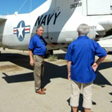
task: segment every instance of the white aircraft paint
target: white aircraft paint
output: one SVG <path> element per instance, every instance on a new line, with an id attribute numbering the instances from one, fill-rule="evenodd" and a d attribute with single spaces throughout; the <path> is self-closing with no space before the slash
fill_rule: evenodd
<path id="1" fill-rule="evenodd" d="M 28 50 L 28 46 L 30 38 L 35 34 L 37 26 L 41 23 L 44 27 L 44 34 L 43 36 L 47 42 L 48 43 L 57 45 L 53 47 L 48 47 L 49 50 L 54 49 L 61 49 L 68 47 L 69 42 L 70 43 L 77 38 L 78 34 L 77 33 L 77 28 L 81 23 L 85 23 L 89 25 L 90 27 L 90 32 L 88 35 L 91 39 L 95 39 L 96 35 L 103 36 L 104 36 L 106 31 L 110 30 L 112 27 L 112 16 L 112 0 L 62 0 L 48 0 L 39 7 L 30 13 L 24 14 L 20 14 L 16 13 L 12 15 L 0 16 L 0 46 L 11 48 L 15 49 Z M 99 43 L 105 48 L 104 44 Z M 111 47 L 112 49 L 112 45 L 109 45 L 109 47 Z M 105 47 L 108 47 L 107 43 Z"/>

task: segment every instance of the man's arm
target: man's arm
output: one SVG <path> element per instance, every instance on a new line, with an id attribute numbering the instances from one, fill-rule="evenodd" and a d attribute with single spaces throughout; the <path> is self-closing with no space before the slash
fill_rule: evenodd
<path id="1" fill-rule="evenodd" d="M 29 53 L 30 61 L 30 65 L 33 66 L 34 64 L 34 62 L 32 50 L 29 49 Z"/>
<path id="2" fill-rule="evenodd" d="M 72 79 L 71 78 L 71 61 L 67 61 L 67 65 L 68 75 L 68 80 Z"/>
<path id="3" fill-rule="evenodd" d="M 105 56 L 101 58 L 99 56 L 99 58 L 92 66 L 92 67 L 95 72 L 101 62 L 107 57 Z"/>

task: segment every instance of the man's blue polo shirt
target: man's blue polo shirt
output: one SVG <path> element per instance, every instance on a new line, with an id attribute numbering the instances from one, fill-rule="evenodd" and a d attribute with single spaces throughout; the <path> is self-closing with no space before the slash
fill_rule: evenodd
<path id="1" fill-rule="evenodd" d="M 78 82 L 83 83 L 88 83 L 93 82 L 93 81 L 96 77 L 96 75 L 92 68 L 92 64 L 95 62 L 95 55 L 97 55 L 99 57 L 103 57 L 107 55 L 106 51 L 96 42 L 94 40 L 90 39 L 86 36 L 79 36 L 78 38 L 69 45 L 67 53 L 65 59 L 72 62 L 71 67 L 71 79 Z"/>
<path id="2" fill-rule="evenodd" d="M 30 40 L 29 47 L 28 47 L 31 51 L 32 49 L 33 54 L 36 55 L 44 56 L 46 52 L 46 46 L 47 44 L 43 38 L 43 37 L 38 36 L 40 35 L 35 34 Z"/>

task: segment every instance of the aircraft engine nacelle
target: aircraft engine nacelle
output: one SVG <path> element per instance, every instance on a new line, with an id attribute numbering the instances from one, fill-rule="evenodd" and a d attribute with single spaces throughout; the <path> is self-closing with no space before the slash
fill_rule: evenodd
<path id="1" fill-rule="evenodd" d="M 105 29 L 107 31 L 110 29 L 112 29 L 112 15 L 108 15 L 110 16 L 105 16 L 101 19 L 99 20 L 99 24 L 101 24 Z"/>

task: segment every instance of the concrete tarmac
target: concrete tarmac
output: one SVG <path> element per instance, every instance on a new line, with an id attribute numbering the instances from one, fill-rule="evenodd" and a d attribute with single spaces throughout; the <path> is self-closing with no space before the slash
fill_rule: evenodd
<path id="1" fill-rule="evenodd" d="M 66 53 L 59 50 L 60 51 L 55 51 L 54 54 L 58 56 L 58 62 L 50 62 L 47 60 L 45 60 L 45 70 L 44 85 L 46 86 L 47 92 L 46 90 L 46 95 L 40 95 L 35 93 L 34 88 L 33 68 L 29 65 L 29 59 L 28 52 L 25 51 L 25 52 L 17 50 L 10 50 L 6 49 L 5 51 L 1 49 L 0 60 L 0 112 L 72 112 L 72 110 L 69 104 L 71 91 L 70 88 L 70 81 L 67 80 L 67 75 L 66 62 L 63 60 Z M 97 71 L 97 77 L 95 81 L 94 80 L 93 91 L 92 108 L 92 112 L 112 112 L 112 54 L 108 54 L 108 55 L 106 59 L 99 67 Z M 80 97 L 80 104 L 78 112 L 84 112 L 81 103 L 82 105 L 82 94 Z"/>

